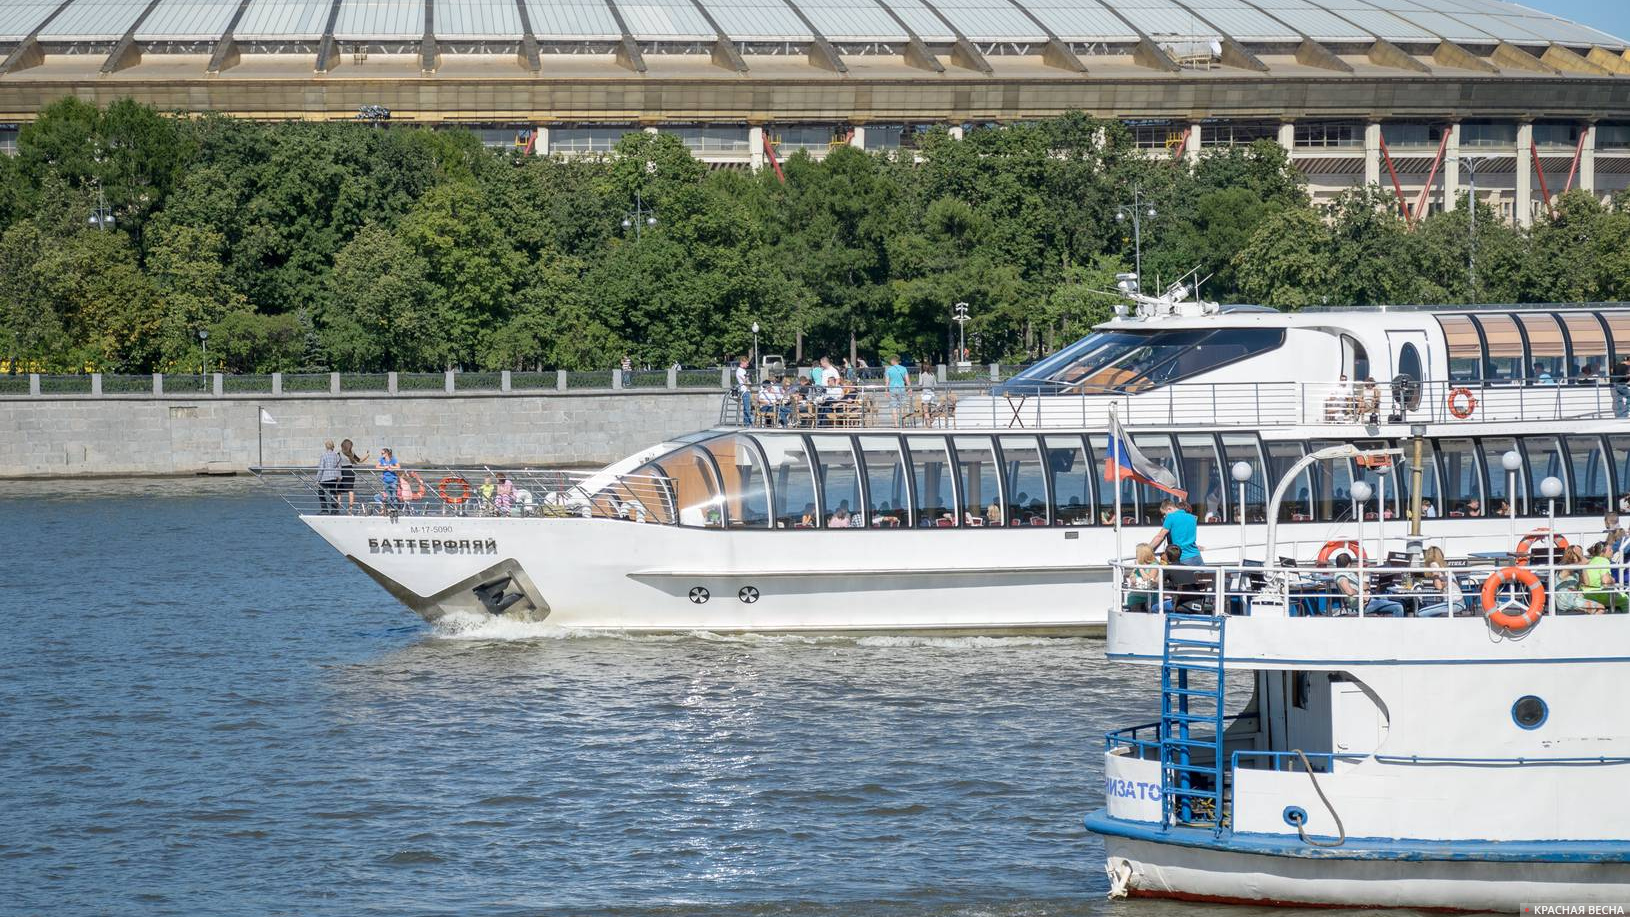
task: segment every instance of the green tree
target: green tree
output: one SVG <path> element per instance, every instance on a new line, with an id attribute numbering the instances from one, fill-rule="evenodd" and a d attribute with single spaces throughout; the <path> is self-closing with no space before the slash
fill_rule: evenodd
<path id="1" fill-rule="evenodd" d="M 327 296 L 316 322 L 332 366 L 345 371 L 425 370 L 439 368 L 450 355 L 444 331 L 446 316 L 434 297 L 434 286 L 427 278 L 429 266 L 425 259 L 386 228 L 367 225 L 336 256 L 334 269 L 327 279 Z"/>

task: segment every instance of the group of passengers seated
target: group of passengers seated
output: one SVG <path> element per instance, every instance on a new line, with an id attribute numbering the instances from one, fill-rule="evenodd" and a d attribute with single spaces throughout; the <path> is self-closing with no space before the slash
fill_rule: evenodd
<path id="1" fill-rule="evenodd" d="M 752 417 L 754 426 L 781 427 L 861 426 L 876 412 L 877 406 L 872 397 L 855 382 L 833 374 L 825 374 L 822 383 L 813 382 L 810 376 L 802 375 L 790 384 L 783 375 L 766 379 L 752 395 Z M 953 392 L 940 397 L 931 384 L 926 384 L 910 396 L 898 424 L 917 423 L 924 427 L 953 426 L 958 398 Z"/>
<path id="2" fill-rule="evenodd" d="M 1347 375 L 1342 373 L 1335 388 L 1325 401 L 1325 421 L 1330 422 L 1360 422 L 1372 424 L 1378 423 L 1381 403 L 1381 395 L 1378 385 L 1372 377 L 1366 377 L 1355 387 L 1349 381 Z"/>

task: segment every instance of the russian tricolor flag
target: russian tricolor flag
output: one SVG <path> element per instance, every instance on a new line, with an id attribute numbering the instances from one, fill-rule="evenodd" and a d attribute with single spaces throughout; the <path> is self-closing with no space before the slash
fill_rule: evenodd
<path id="1" fill-rule="evenodd" d="M 1108 450 L 1105 457 L 1104 481 L 1115 482 L 1128 479 L 1151 486 L 1172 495 L 1180 500 L 1186 500 L 1186 491 L 1180 489 L 1178 480 L 1174 472 L 1157 464 L 1146 457 L 1130 439 L 1112 412 L 1109 421 Z"/>

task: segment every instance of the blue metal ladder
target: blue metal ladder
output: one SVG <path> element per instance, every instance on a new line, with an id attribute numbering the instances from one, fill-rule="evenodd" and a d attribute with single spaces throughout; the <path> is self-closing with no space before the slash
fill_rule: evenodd
<path id="1" fill-rule="evenodd" d="M 1166 614 L 1165 618 L 1161 679 L 1161 715 L 1160 726 L 1162 826 L 1208 826 L 1219 832 L 1224 825 L 1225 765 L 1222 742 L 1224 730 L 1224 654 L 1226 615 Z M 1195 727 L 1210 727 L 1210 734 L 1194 735 Z M 1210 776 L 1209 788 L 1199 778 Z"/>

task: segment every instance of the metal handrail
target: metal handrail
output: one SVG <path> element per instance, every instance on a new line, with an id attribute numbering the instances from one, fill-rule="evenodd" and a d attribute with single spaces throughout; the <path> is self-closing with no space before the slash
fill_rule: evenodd
<path id="1" fill-rule="evenodd" d="M 1489 767 L 1509 767 L 1546 765 L 1565 766 L 1630 763 L 1630 756 L 1527 756 L 1503 757 L 1388 755 L 1341 752 L 1312 752 L 1249 750 L 1235 750 L 1231 756 L 1231 770 L 1283 772 L 1295 772 L 1300 756 L 1304 754 L 1310 763 L 1321 762 L 1326 766 L 1321 773 L 1331 773 L 1336 761 L 1351 761 L 1374 760 L 1379 763 L 1398 765 L 1463 765 Z M 1242 759 L 1264 759 L 1271 763 L 1269 767 L 1241 767 Z"/>
<path id="2" fill-rule="evenodd" d="M 677 519 L 674 488 L 665 477 L 577 470 L 480 468 L 436 466 L 411 466 L 390 470 L 373 467 L 341 468 L 341 478 L 320 482 L 318 469 L 313 466 L 280 466 L 249 469 L 301 515 L 365 515 L 467 517 L 579 517 L 630 522 L 674 524 Z M 512 483 L 512 492 L 504 493 L 497 483 L 501 477 Z"/>

